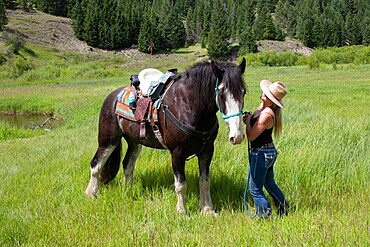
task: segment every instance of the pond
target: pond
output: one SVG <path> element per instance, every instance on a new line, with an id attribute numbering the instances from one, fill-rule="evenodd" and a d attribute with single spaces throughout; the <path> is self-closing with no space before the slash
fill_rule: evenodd
<path id="1" fill-rule="evenodd" d="M 62 118 L 54 116 L 47 116 L 44 114 L 9 114 L 1 115 L 0 113 L 0 124 L 5 122 L 11 126 L 18 128 L 31 129 L 43 128 L 44 129 L 53 129 L 58 127 L 62 125 L 64 122 Z"/>

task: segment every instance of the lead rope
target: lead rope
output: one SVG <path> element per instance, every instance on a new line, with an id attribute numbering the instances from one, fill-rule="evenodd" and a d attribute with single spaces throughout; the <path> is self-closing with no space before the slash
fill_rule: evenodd
<path id="1" fill-rule="evenodd" d="M 245 188 L 244 195 L 244 205 L 246 212 L 249 217 L 249 218 L 253 219 L 256 215 L 252 216 L 249 211 L 248 209 L 247 202 L 247 193 L 249 189 L 249 185 L 251 173 L 250 164 L 250 159 L 251 155 L 250 144 L 248 140 L 248 175 Z"/>

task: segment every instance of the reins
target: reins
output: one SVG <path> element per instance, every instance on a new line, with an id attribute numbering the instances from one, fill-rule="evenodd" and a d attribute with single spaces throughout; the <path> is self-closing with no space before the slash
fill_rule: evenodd
<path id="1" fill-rule="evenodd" d="M 203 151 L 204 147 L 206 143 L 215 132 L 217 131 L 218 127 L 218 122 L 217 118 L 213 125 L 209 131 L 199 131 L 192 127 L 184 124 L 168 109 L 168 105 L 164 102 L 164 97 L 169 89 L 172 85 L 173 85 L 174 81 L 173 79 L 172 81 L 166 89 L 162 96 L 160 97 L 159 102 L 160 100 L 159 105 L 160 105 L 162 106 L 162 110 L 164 114 L 164 124 L 166 120 L 166 116 L 181 130 L 185 133 L 194 137 L 195 137 L 199 138 L 203 140 L 203 144 L 201 149 L 200 152 Z"/>
<path id="2" fill-rule="evenodd" d="M 180 129 L 184 132 L 192 136 L 200 138 L 205 142 L 209 140 L 209 139 L 212 135 L 217 129 L 218 125 L 218 123 L 217 118 L 214 124 L 209 131 L 204 131 L 206 132 L 199 131 L 194 128 L 190 126 L 187 126 L 174 116 L 172 112 L 168 109 L 168 107 L 162 99 L 162 101 L 163 111 L 165 115 L 165 117 L 168 116 L 171 121 Z"/>
<path id="3" fill-rule="evenodd" d="M 196 129 L 190 126 L 187 126 L 180 121 L 168 108 L 167 104 L 165 103 L 163 99 L 168 90 L 172 85 L 174 83 L 174 79 L 166 89 L 164 93 L 160 98 L 160 103 L 158 104 L 162 106 L 162 110 L 164 113 L 164 122 L 166 118 L 166 116 L 181 130 L 189 135 L 199 138 L 203 139 L 203 145 L 201 151 L 203 150 L 205 144 L 218 128 L 218 122 L 217 117 L 215 122 L 209 131 L 204 131 L 206 132 L 196 130 Z M 218 98 L 219 94 L 218 92 L 219 80 L 217 76 L 216 81 L 215 92 L 215 96 L 216 104 L 220 112 L 223 119 L 227 119 L 233 117 L 243 114 L 243 111 L 241 109 L 239 112 L 228 115 L 224 115 L 221 109 L 220 104 Z"/>
<path id="4" fill-rule="evenodd" d="M 250 163 L 251 152 L 250 143 L 248 140 L 248 162 L 249 166 L 248 171 L 248 175 L 245 188 L 244 195 L 244 205 L 246 212 L 249 217 L 249 218 L 253 219 L 256 215 L 252 216 L 249 211 L 248 209 L 247 202 L 247 193 L 249 189 L 250 178 L 251 174 Z"/>

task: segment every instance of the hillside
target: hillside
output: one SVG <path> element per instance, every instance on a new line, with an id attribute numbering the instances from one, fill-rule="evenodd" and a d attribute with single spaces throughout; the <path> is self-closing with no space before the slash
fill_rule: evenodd
<path id="1" fill-rule="evenodd" d="M 90 52 L 92 48 L 85 43 L 79 40 L 75 36 L 71 24 L 71 19 L 54 16 L 37 11 L 28 12 L 24 12 L 20 10 L 7 10 L 7 14 L 9 21 L 7 26 L 7 31 L 11 33 L 17 31 L 21 33 L 27 43 L 42 45 L 54 46 L 61 49 L 72 50 L 80 52 Z"/>
<path id="2" fill-rule="evenodd" d="M 105 53 L 110 52 L 114 53 L 116 51 L 106 51 L 92 47 L 81 41 L 74 36 L 74 32 L 71 23 L 71 19 L 54 16 L 37 11 L 28 12 L 24 12 L 20 10 L 7 10 L 7 15 L 9 19 L 9 23 L 6 27 L 8 33 L 13 33 L 17 31 L 23 36 L 27 43 L 42 45 L 51 46 L 64 50 L 71 50 L 83 53 L 97 53 L 101 52 Z M 258 51 L 274 50 L 278 52 L 288 51 L 300 53 L 309 56 L 313 50 L 294 40 L 277 41 L 260 40 L 262 41 L 258 41 Z M 138 55 L 141 53 L 136 50 L 132 49 L 126 49 L 122 52 L 127 56 Z M 0 41 L 5 42 L 6 40 L 0 37 Z"/>

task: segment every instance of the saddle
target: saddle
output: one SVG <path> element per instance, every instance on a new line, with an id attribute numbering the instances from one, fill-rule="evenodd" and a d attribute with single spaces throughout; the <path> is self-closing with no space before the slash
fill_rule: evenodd
<path id="1" fill-rule="evenodd" d="M 116 114 L 132 121 L 136 121 L 140 123 L 140 138 L 146 139 L 146 123 L 149 122 L 157 138 L 164 147 L 163 141 L 156 123 L 158 121 L 158 117 L 157 113 L 159 98 L 162 94 L 167 84 L 171 81 L 171 77 L 177 73 L 177 69 L 170 69 L 164 74 L 158 70 L 154 69 L 144 69 L 137 75 L 131 75 L 130 79 L 131 83 L 130 87 L 126 87 L 117 95 Z"/>

